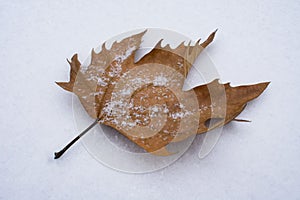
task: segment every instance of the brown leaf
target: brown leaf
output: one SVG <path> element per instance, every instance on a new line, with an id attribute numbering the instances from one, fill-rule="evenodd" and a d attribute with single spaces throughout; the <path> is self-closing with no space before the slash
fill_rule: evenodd
<path id="1" fill-rule="evenodd" d="M 206 132 L 214 128 L 221 126 L 235 119 L 238 114 L 243 110 L 248 102 L 257 97 L 263 92 L 269 83 L 261 83 L 253 85 L 232 87 L 228 84 L 221 84 L 217 79 L 210 83 L 197 87 L 189 91 L 181 91 L 184 81 L 193 63 L 202 50 L 211 43 L 215 36 L 216 30 L 201 44 L 199 39 L 194 45 L 182 43 L 173 50 L 169 45 L 162 47 L 161 39 L 153 49 L 135 64 L 134 59 L 135 51 L 139 48 L 144 32 L 126 38 L 119 43 L 115 42 L 108 51 L 103 44 L 101 52 L 97 53 L 92 49 L 91 64 L 86 67 L 80 66 L 76 53 L 70 62 L 71 70 L 69 83 L 56 83 L 64 89 L 77 95 L 85 109 L 92 118 L 100 118 L 102 123 L 114 128 L 148 152 L 160 155 L 166 155 L 170 154 L 165 148 L 169 143 L 180 141 L 194 134 Z"/>
<path id="2" fill-rule="evenodd" d="M 59 86 L 68 91 L 73 92 L 73 89 L 77 74 L 78 70 L 80 69 L 81 63 L 79 62 L 77 54 L 74 54 L 70 62 L 67 58 L 67 60 L 70 66 L 70 78 L 69 82 L 56 82 Z"/>
<path id="3" fill-rule="evenodd" d="M 259 96 L 266 88 L 270 82 L 259 83 L 254 85 L 241 86 L 235 87 L 231 87 L 229 83 L 225 84 L 220 84 L 218 80 L 215 80 L 208 84 L 194 88 L 195 93 L 196 92 L 198 100 L 202 104 L 199 104 L 200 111 L 203 115 L 200 115 L 200 121 L 198 131 L 198 133 L 203 133 L 208 131 L 208 127 L 204 123 L 213 118 L 220 118 L 225 120 L 220 122 L 215 124 L 212 128 L 217 128 L 215 127 L 221 126 L 229 122 L 235 118 L 244 108 L 248 102 Z M 225 98 L 226 100 L 226 113 L 225 118 L 218 108 L 219 104 L 215 105 L 211 103 L 211 96 L 214 95 L 216 99 L 220 99 Z M 206 106 L 207 110 L 203 110 Z"/>

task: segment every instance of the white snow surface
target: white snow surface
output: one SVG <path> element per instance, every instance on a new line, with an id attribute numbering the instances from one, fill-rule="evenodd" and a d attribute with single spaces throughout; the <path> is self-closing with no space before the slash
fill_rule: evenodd
<path id="1" fill-rule="evenodd" d="M 200 1 L 168 1 L 164 2 L 156 0 L 136 1 L 85 1 L 81 0 L 73 1 L 12 1 L 0 1 L 0 62 L 0 90 L 1 94 L 0 115 L 1 138 L 0 143 L 0 200 L 79 199 L 133 200 L 180 199 L 284 199 L 295 200 L 300 198 L 300 139 L 298 118 L 300 95 L 300 45 L 299 41 L 300 29 L 300 1 L 290 1 L 270 0 L 236 1 L 232 0 Z M 215 64 L 223 82 L 231 81 L 233 85 L 256 83 L 262 81 L 272 81 L 266 91 L 257 99 L 248 105 L 239 118 L 250 119 L 252 123 L 241 123 L 233 122 L 226 126 L 217 145 L 209 156 L 202 160 L 197 158 L 201 136 L 196 139 L 191 147 L 177 162 L 162 170 L 147 174 L 128 174 L 115 171 L 97 162 L 79 142 L 59 160 L 53 160 L 53 152 L 59 150 L 76 135 L 71 103 L 72 95 L 58 87 L 54 82 L 69 80 L 69 66 L 65 60 L 77 52 L 81 61 L 88 57 L 92 48 L 113 36 L 133 28 L 158 27 L 174 30 L 186 35 L 195 40 L 207 37 L 209 33 L 218 28 L 215 41 L 206 50 Z"/>

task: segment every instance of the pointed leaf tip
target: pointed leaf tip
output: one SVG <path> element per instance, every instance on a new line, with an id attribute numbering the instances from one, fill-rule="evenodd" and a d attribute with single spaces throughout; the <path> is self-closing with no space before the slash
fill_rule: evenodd
<path id="1" fill-rule="evenodd" d="M 74 91 L 73 90 L 73 86 L 68 82 L 56 82 L 58 81 L 54 82 L 59 86 L 65 90 L 69 91 L 70 92 Z"/>
<path id="2" fill-rule="evenodd" d="M 201 44 L 202 47 L 205 48 L 213 41 L 216 33 L 218 29 L 215 30 L 215 31 L 211 33 L 207 39 L 202 43 Z"/>
<path id="3" fill-rule="evenodd" d="M 71 59 L 71 62 L 68 58 L 67 61 L 70 66 L 70 75 L 69 82 L 56 82 L 56 84 L 60 86 L 62 88 L 68 91 L 72 92 L 73 90 L 73 88 L 77 74 L 78 70 L 79 71 L 81 64 L 78 59 L 78 54 L 74 54 Z"/>

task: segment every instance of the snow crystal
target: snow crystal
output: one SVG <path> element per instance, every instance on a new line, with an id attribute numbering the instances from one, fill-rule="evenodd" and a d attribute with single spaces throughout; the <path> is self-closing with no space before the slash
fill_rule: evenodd
<path id="1" fill-rule="evenodd" d="M 194 114 L 190 111 L 186 110 L 185 111 L 173 113 L 170 115 L 173 119 L 183 119 L 181 118 Z"/>
<path id="2" fill-rule="evenodd" d="M 158 112 L 159 111 L 159 107 L 157 106 L 153 106 L 151 110 L 154 112 Z"/>
<path id="3" fill-rule="evenodd" d="M 161 75 L 160 76 L 156 76 L 153 81 L 153 85 L 156 86 L 165 86 L 167 84 L 168 80 L 167 78 Z"/>
<path id="4" fill-rule="evenodd" d="M 93 97 L 94 96 L 105 94 L 104 93 L 103 91 L 100 91 L 92 93 Z"/>
<path id="5" fill-rule="evenodd" d="M 164 108 L 163 111 L 163 113 L 168 113 L 169 111 L 169 109 L 168 108 Z"/>
<path id="6" fill-rule="evenodd" d="M 175 112 L 177 113 L 172 113 L 171 115 L 173 119 L 175 119 L 182 118 L 184 115 L 184 113 L 180 112 Z"/>
<path id="7" fill-rule="evenodd" d="M 178 67 L 181 68 L 183 67 L 183 64 L 181 62 L 177 62 Z"/>
<path id="8" fill-rule="evenodd" d="M 119 62 L 117 63 L 113 64 L 115 65 L 110 65 L 113 67 L 111 67 L 109 72 L 108 73 L 109 76 L 111 77 L 115 77 L 119 75 L 122 71 L 122 67 Z"/>
<path id="9" fill-rule="evenodd" d="M 131 90 L 130 88 L 126 88 L 122 90 L 121 89 L 120 94 L 124 96 L 129 95 L 130 95 L 132 91 Z"/>
<path id="10" fill-rule="evenodd" d="M 107 83 L 105 82 L 100 78 L 99 77 L 97 84 L 101 86 L 107 86 Z"/>

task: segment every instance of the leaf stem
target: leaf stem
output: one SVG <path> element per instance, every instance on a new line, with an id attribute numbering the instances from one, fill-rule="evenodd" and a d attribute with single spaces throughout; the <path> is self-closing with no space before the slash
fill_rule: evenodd
<path id="1" fill-rule="evenodd" d="M 54 159 L 57 159 L 61 157 L 73 144 L 83 136 L 91 129 L 96 125 L 97 125 L 100 120 L 100 118 L 97 118 L 94 122 L 83 131 L 69 143 L 64 147 L 61 151 L 57 152 L 54 153 Z"/>

